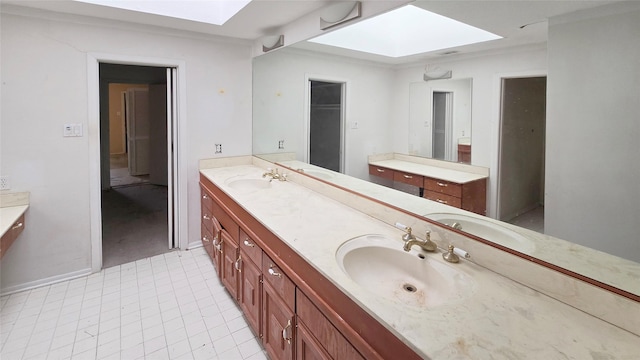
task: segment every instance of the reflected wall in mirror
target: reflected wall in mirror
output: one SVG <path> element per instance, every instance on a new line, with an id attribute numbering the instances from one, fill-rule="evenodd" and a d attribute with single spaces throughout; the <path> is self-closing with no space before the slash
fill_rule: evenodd
<path id="1" fill-rule="evenodd" d="M 464 154 L 459 154 L 459 150 L 470 151 L 472 114 L 471 110 L 472 94 L 472 79 L 448 79 L 414 82 L 410 83 L 408 150 L 409 155 L 422 156 L 442 160 L 466 163 L 470 163 L 470 152 L 468 158 Z"/>
<path id="2" fill-rule="evenodd" d="M 367 156 L 384 153 L 408 154 L 417 150 L 410 140 L 412 84 L 421 82 L 426 63 L 452 70 L 455 79 L 472 79 L 471 124 L 471 164 L 490 168 L 488 214 L 495 219 L 497 210 L 501 83 L 504 78 L 547 76 L 544 190 L 545 218 L 545 234 L 535 239 L 537 250 L 528 255 L 640 296 L 639 282 L 640 274 L 640 192 L 637 180 L 640 176 L 637 141 L 640 136 L 638 120 L 640 87 L 636 76 L 640 47 L 634 34 L 640 31 L 640 4 L 623 2 L 571 13 L 566 10 L 555 12 L 548 22 L 540 24 L 548 35 L 547 41 L 489 50 L 475 47 L 467 54 L 448 56 L 433 53 L 423 61 L 399 65 L 331 55 L 306 49 L 286 49 L 254 59 L 254 153 L 277 153 L 277 138 L 288 136 L 285 151 L 295 153 L 298 160 L 306 161 L 304 154 L 306 130 L 303 126 L 305 73 L 348 78 L 345 135 L 345 174 L 368 181 Z M 483 1 L 477 17 L 501 10 Z M 424 2 L 425 6 L 447 6 L 439 2 Z M 527 235 L 527 230 L 500 223 Z M 556 6 L 545 1 L 534 6 Z M 519 3 L 514 3 L 510 11 L 518 11 Z M 566 6 L 578 6 L 584 2 L 574 2 Z M 470 20 L 474 11 L 463 14 Z M 596 250 L 583 252 L 585 246 Z M 481 5 L 467 2 L 471 8 Z M 416 210 L 415 215 L 426 215 Z"/>

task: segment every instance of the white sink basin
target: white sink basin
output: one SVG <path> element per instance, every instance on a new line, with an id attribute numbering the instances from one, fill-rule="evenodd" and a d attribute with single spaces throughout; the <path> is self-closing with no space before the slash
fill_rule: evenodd
<path id="1" fill-rule="evenodd" d="M 228 186 L 234 189 L 244 191 L 254 191 L 266 189 L 270 188 L 272 186 L 270 181 L 267 179 L 257 179 L 250 178 L 246 179 L 237 179 L 226 182 Z"/>
<path id="2" fill-rule="evenodd" d="M 446 213 L 434 213 L 425 215 L 429 219 L 437 221 L 450 226 L 454 223 L 460 224 L 462 231 L 469 233 L 490 241 L 523 253 L 531 253 L 535 248 L 534 243 L 529 239 L 507 228 L 495 223 L 477 218 L 460 214 Z"/>
<path id="3" fill-rule="evenodd" d="M 400 239 L 393 239 L 380 235 L 365 235 L 350 240 L 341 245 L 336 254 L 337 261 L 343 271 L 357 284 L 374 294 L 411 307 L 428 308 L 468 298 L 473 291 L 475 283 L 471 277 L 455 267 L 460 265 L 446 263 L 442 260 L 441 253 L 422 253 L 416 250 L 405 252 L 402 248 L 403 244 Z"/>

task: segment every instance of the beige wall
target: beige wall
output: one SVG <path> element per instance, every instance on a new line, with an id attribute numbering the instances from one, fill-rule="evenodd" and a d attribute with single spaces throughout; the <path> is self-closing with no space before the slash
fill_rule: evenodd
<path id="1" fill-rule="evenodd" d="M 125 142 L 125 129 L 123 107 L 121 93 L 130 88 L 148 88 L 147 84 L 125 84 L 116 83 L 112 84 L 109 84 L 109 132 L 110 154 L 124 154 L 126 151 Z"/>

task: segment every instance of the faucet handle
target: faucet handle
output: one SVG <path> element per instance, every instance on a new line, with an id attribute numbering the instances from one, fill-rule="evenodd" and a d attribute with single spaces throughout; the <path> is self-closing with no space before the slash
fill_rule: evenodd
<path id="1" fill-rule="evenodd" d="M 410 240 L 413 240 L 417 238 L 412 234 L 412 228 L 398 222 L 396 222 L 395 225 L 398 228 L 406 232 L 406 234 L 402 236 L 402 240 L 406 242 Z"/>
<path id="2" fill-rule="evenodd" d="M 459 262 L 460 257 L 462 257 L 466 259 L 470 259 L 470 254 L 462 249 L 456 248 L 452 245 L 449 245 L 448 250 L 447 252 L 443 253 L 443 257 L 446 261 L 450 262 L 455 263 Z"/>

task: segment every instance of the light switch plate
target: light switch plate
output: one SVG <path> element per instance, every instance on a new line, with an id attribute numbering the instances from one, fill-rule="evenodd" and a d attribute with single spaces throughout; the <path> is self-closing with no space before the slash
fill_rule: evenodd
<path id="1" fill-rule="evenodd" d="M 63 136 L 66 137 L 79 137 L 83 136 L 83 128 L 82 124 L 65 124 L 63 130 Z"/>

